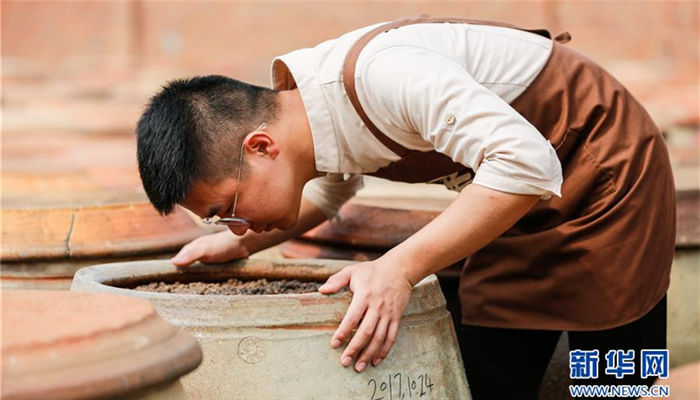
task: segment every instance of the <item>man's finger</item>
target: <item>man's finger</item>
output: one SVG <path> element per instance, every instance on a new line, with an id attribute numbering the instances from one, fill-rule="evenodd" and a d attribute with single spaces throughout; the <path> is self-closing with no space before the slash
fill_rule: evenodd
<path id="1" fill-rule="evenodd" d="M 399 325 L 399 321 L 394 320 L 390 322 L 385 340 L 382 346 L 374 357 L 372 362 L 375 367 L 379 365 L 384 358 L 388 355 L 395 342 L 398 333 Z"/>
<path id="2" fill-rule="evenodd" d="M 375 353 L 384 345 L 388 328 L 388 318 L 381 318 L 377 324 L 372 337 L 369 343 L 365 348 L 357 359 L 355 366 L 355 369 L 359 372 L 363 371 L 375 357 Z"/>
<path id="3" fill-rule="evenodd" d="M 350 305 L 337 330 L 335 331 L 331 341 L 331 345 L 334 349 L 341 345 L 349 338 L 350 334 L 363 316 L 367 307 L 367 303 L 361 300 L 357 297 L 353 297 Z"/>
<path id="4" fill-rule="evenodd" d="M 327 281 L 320 287 L 319 286 L 319 291 L 324 294 L 332 294 L 337 292 L 341 288 L 349 284 L 351 275 L 350 269 L 346 267 L 340 271 L 329 277 Z"/>
<path id="5" fill-rule="evenodd" d="M 373 335 L 379 319 L 379 315 L 375 312 L 369 309 L 362 319 L 362 322 L 344 351 L 341 357 L 341 364 L 346 367 L 350 365 L 353 359 L 365 346 L 372 337 Z M 366 365 L 359 365 L 358 371 L 363 370 Z"/>
<path id="6" fill-rule="evenodd" d="M 188 244 L 181 249 L 171 260 L 173 264 L 180 267 L 188 265 L 195 261 L 200 257 L 197 255 L 196 248 Z"/>

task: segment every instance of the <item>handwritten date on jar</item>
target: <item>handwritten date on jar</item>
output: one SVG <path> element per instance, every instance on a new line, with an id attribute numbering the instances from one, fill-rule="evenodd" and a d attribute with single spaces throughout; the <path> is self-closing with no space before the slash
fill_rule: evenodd
<path id="1" fill-rule="evenodd" d="M 368 387 L 372 390 L 370 400 L 401 400 L 415 398 L 422 398 L 431 394 L 434 385 L 427 373 L 422 374 L 417 377 L 413 377 L 400 373 L 389 374 L 382 378 L 371 378 L 368 382 Z"/>

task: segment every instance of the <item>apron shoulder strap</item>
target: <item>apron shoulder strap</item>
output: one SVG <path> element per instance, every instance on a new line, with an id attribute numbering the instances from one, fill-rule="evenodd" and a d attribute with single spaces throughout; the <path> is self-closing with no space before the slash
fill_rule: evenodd
<path id="1" fill-rule="evenodd" d="M 415 16 L 387 23 L 376 28 L 366 33 L 355 42 L 346 55 L 343 67 L 343 81 L 346 93 L 355 110 L 372 134 L 385 146 L 397 155 L 403 157 L 412 151 L 393 140 L 381 132 L 372 122 L 362 108 L 357 93 L 354 79 L 357 61 L 362 50 L 372 39 L 381 33 L 407 25 L 422 23 L 466 23 L 478 25 L 486 25 L 504 27 L 526 31 L 551 39 L 551 35 L 547 30 L 541 29 L 530 30 L 521 28 L 505 23 L 478 20 L 472 19 L 431 17 L 425 13 Z M 565 43 L 572 39 L 567 31 L 555 37 L 555 41 Z"/>

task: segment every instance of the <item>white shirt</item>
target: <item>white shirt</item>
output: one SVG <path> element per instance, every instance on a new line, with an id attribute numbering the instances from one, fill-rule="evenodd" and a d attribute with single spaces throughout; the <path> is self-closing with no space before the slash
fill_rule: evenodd
<path id="1" fill-rule="evenodd" d="M 540 195 L 545 199 L 553 195 L 560 196 L 562 177 L 561 165 L 551 144 L 525 119 L 508 104 L 523 92 L 543 68 L 551 51 L 552 41 L 543 37 L 514 29 L 470 24 L 429 23 L 405 26 L 379 35 L 366 46 L 358 59 L 355 77 L 359 100 L 368 116 L 380 131 L 406 148 L 424 151 L 437 150 L 476 172 L 472 182 L 492 189 L 510 193 Z M 380 24 L 359 29 L 311 48 L 300 49 L 274 58 L 271 69 L 273 88 L 279 90 L 299 88 L 311 129 L 314 145 L 316 169 L 329 175 L 308 182 L 303 195 L 331 218 L 341 205 L 362 187 L 361 173 L 372 173 L 400 157 L 379 142 L 365 126 L 348 99 L 343 86 L 342 73 L 345 55 L 357 38 Z M 453 190 L 461 190 L 469 181 L 446 185 Z"/>

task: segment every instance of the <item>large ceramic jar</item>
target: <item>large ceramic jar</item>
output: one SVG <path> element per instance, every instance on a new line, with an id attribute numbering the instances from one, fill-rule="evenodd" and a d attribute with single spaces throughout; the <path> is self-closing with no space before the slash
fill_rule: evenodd
<path id="1" fill-rule="evenodd" d="M 330 348 L 330 340 L 352 298 L 349 292 L 326 296 L 319 293 L 268 295 L 208 295 L 161 293 L 132 290 L 135 285 L 157 281 L 171 282 L 224 281 L 230 278 L 247 279 L 294 279 L 321 282 L 348 262 L 324 260 L 272 260 L 252 259 L 219 266 L 197 265 L 179 270 L 166 261 L 150 261 L 107 264 L 81 269 L 76 273 L 71 290 L 120 294 L 148 299 L 165 320 L 192 333 L 200 341 L 204 354 L 203 364 L 197 371 L 184 379 L 183 384 L 191 397 L 205 399 L 378 399 L 382 398 L 469 399 L 470 395 L 451 320 L 436 278 L 432 275 L 416 285 L 402 319 L 397 340 L 390 354 L 379 367 L 371 367 L 362 373 L 340 366 L 339 359 L 342 350 Z"/>

